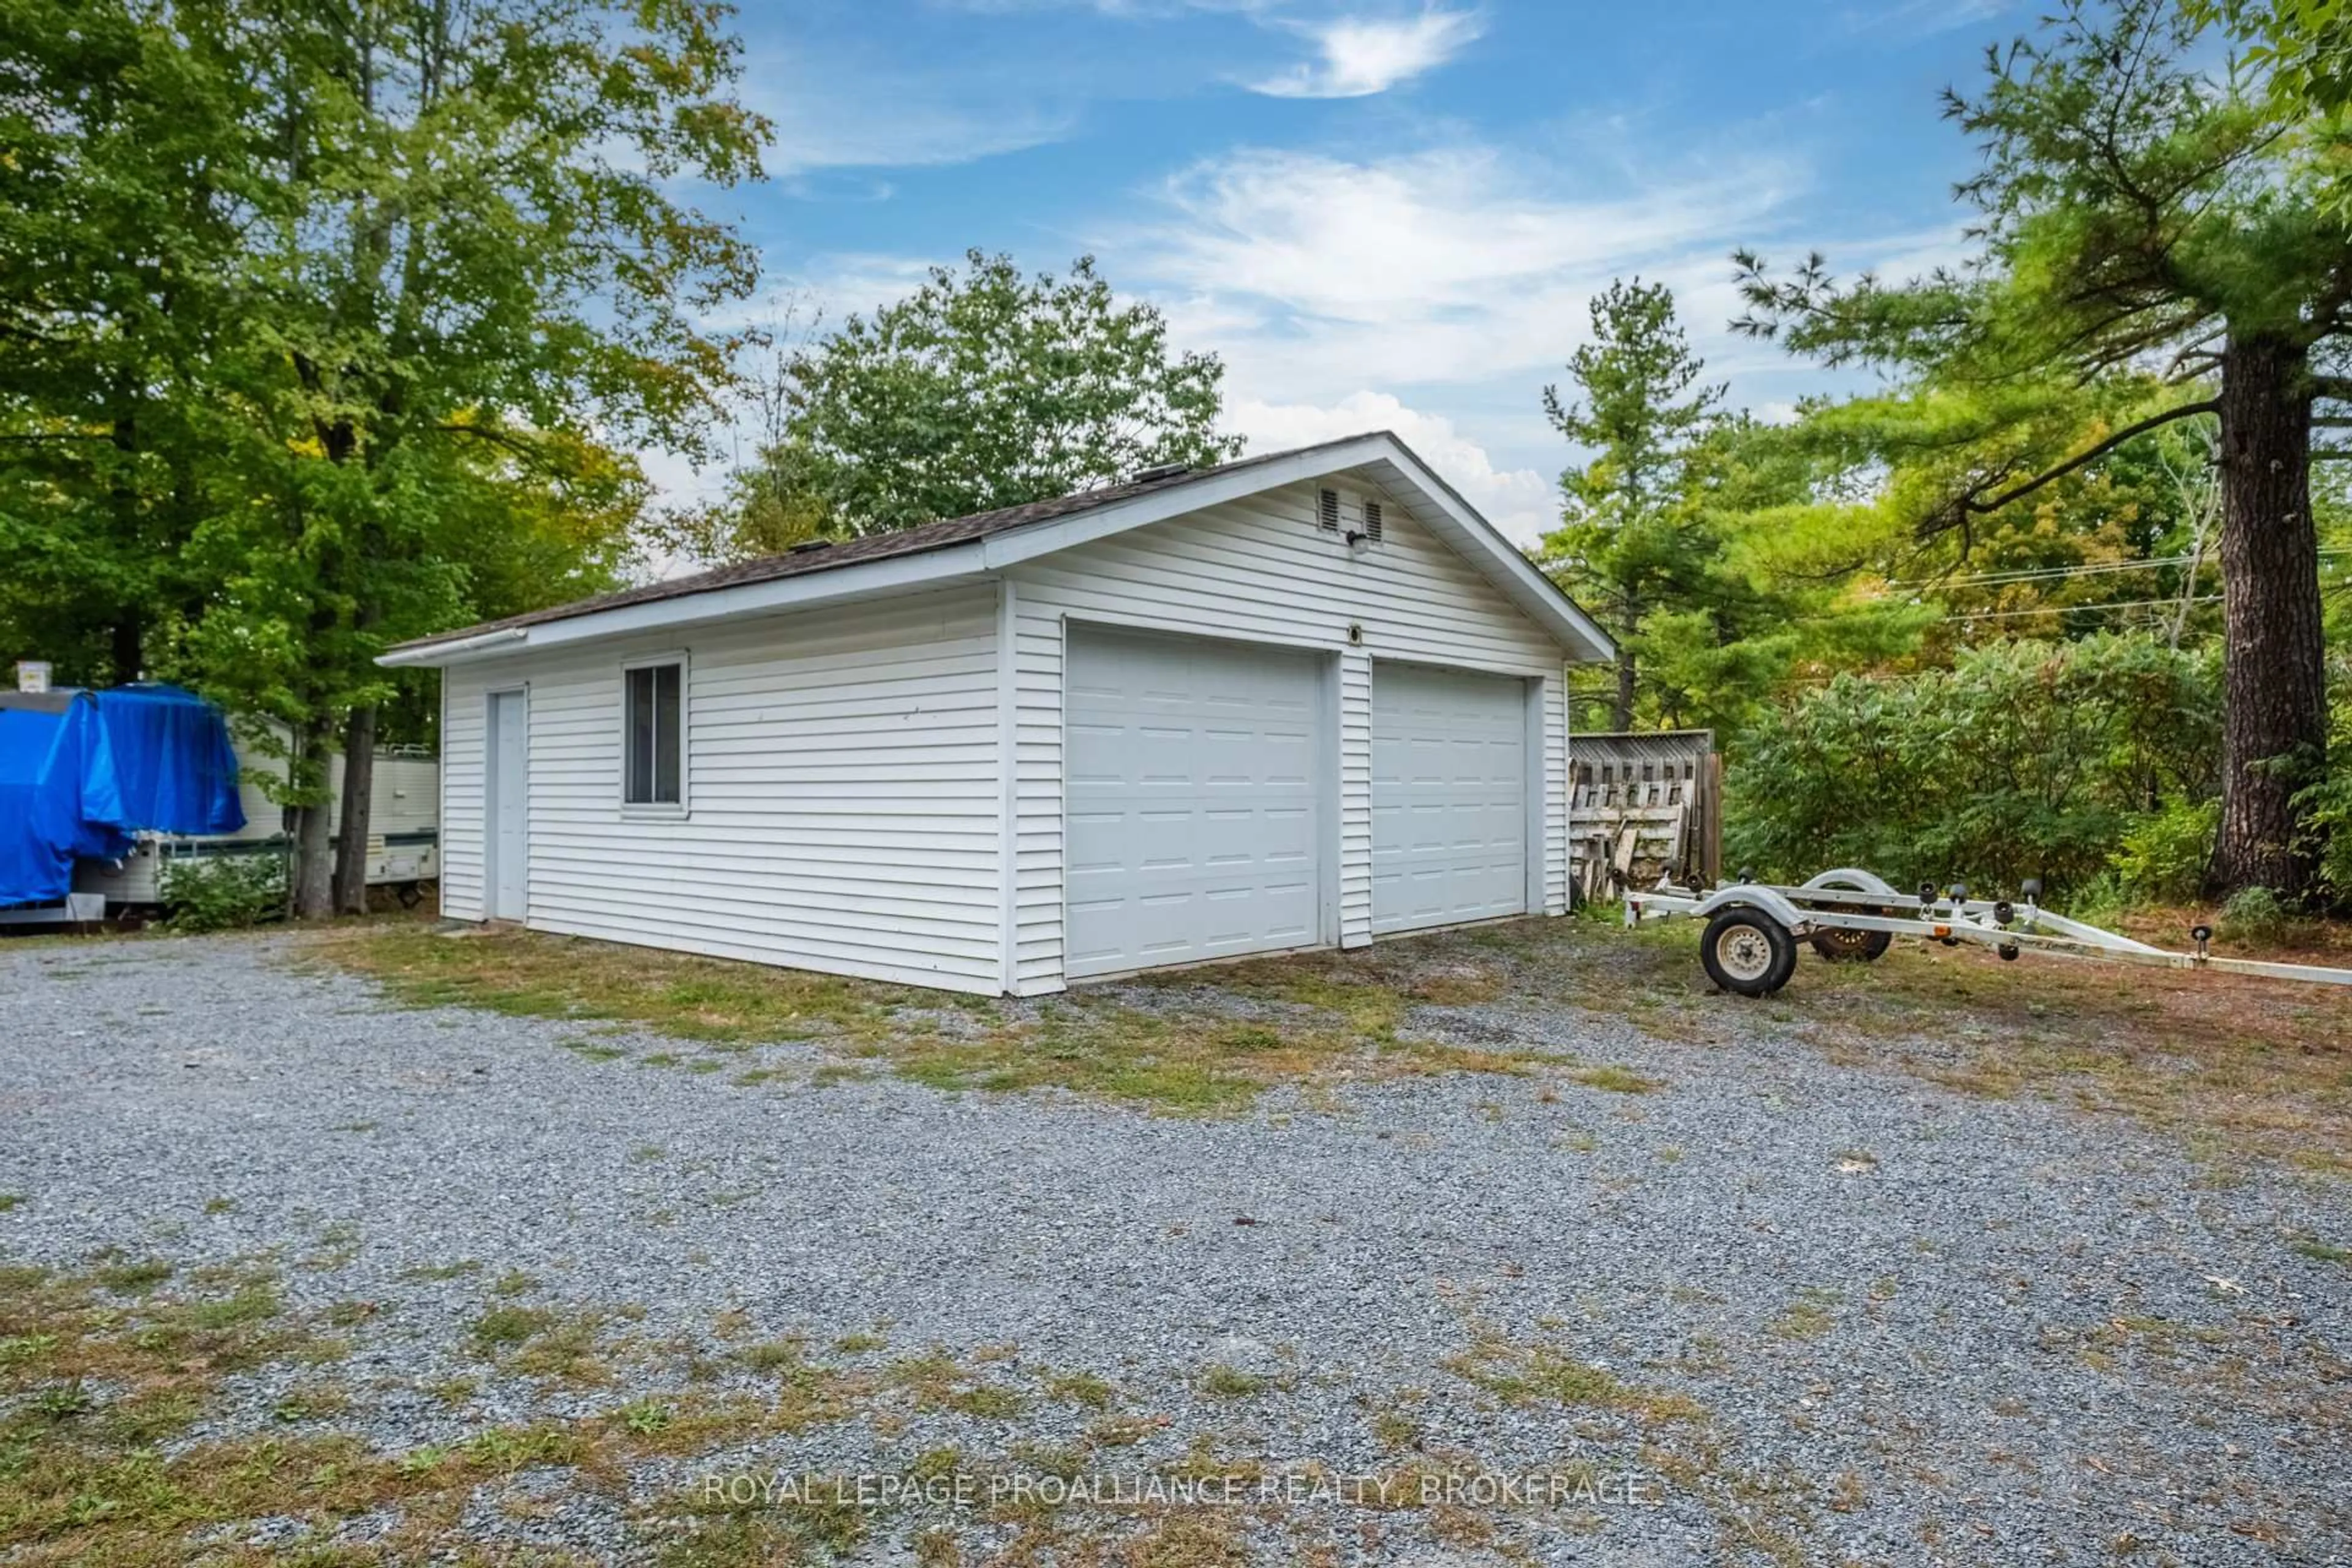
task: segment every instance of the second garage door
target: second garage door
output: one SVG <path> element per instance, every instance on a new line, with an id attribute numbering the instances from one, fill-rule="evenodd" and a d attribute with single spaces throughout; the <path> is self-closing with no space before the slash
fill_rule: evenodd
<path id="1" fill-rule="evenodd" d="M 1527 791 L 1525 685 L 1517 679 L 1380 661 L 1373 666 L 1373 931 L 1380 934 L 1522 914 L 1527 909 Z"/>
<path id="2" fill-rule="evenodd" d="M 1320 666 L 1315 657 L 1196 638 L 1138 636 L 1071 626 L 1066 698 L 1067 865 L 1066 974 L 1073 978 L 1314 944 L 1320 941 Z"/>

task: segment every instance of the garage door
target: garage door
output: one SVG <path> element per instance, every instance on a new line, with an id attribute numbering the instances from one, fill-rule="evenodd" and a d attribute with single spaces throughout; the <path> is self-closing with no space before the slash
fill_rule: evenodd
<path id="1" fill-rule="evenodd" d="M 1133 636 L 1071 627 L 1066 713 L 1067 800 L 1066 974 L 1072 978 L 1313 944 L 1320 940 L 1319 668 L 1315 658 L 1198 639 Z"/>
<path id="2" fill-rule="evenodd" d="M 1385 933 L 1520 914 L 1526 911 L 1527 796 L 1525 687 L 1517 679 L 1435 669 L 1376 661 L 1373 680 L 1373 931 Z"/>

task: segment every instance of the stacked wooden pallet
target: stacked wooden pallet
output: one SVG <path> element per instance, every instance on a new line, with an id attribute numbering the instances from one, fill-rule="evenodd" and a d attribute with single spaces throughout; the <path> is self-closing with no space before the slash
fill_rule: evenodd
<path id="1" fill-rule="evenodd" d="M 1570 796 L 1571 881 L 1577 901 L 1612 901 L 1629 887 L 1652 888 L 1664 879 L 1708 886 L 1719 872 L 1719 764 L 1707 731 L 1576 737 Z"/>

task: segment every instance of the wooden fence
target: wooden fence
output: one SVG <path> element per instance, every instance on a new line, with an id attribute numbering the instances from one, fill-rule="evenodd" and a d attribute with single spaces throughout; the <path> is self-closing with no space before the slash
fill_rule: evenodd
<path id="1" fill-rule="evenodd" d="M 1722 772 L 1710 731 L 1578 734 L 1571 738 L 1571 889 L 1577 902 L 1614 901 L 1629 887 L 1650 887 L 1667 877 L 1683 885 L 1712 887 L 1721 873 Z"/>

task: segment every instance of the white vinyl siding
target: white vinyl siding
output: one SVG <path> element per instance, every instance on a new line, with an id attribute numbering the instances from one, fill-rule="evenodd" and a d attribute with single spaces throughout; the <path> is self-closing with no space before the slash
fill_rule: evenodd
<path id="1" fill-rule="evenodd" d="M 1318 481 L 1305 481 L 1059 550 L 1010 568 L 996 581 L 559 645 L 450 667 L 444 721 L 443 908 L 453 918 L 481 920 L 484 705 L 491 689 L 528 688 L 530 718 L 530 923 L 535 928 L 891 981 L 981 992 L 1051 993 L 1066 984 L 1065 679 L 1071 626 L 1183 634 L 1312 655 L 1319 674 L 1318 862 L 1326 880 L 1317 940 L 1357 947 L 1372 941 L 1374 659 L 1487 673 L 1534 684 L 1528 753 L 1543 769 L 1532 905 L 1564 913 L 1568 889 L 1567 738 L 1562 647 L 1399 500 L 1348 473 L 1337 479 L 1351 507 L 1381 502 L 1383 540 L 1356 548 L 1317 524 Z M 623 805 L 623 667 L 663 656 L 684 658 L 683 812 L 651 820 Z"/>
<path id="2" fill-rule="evenodd" d="M 444 670 L 440 745 L 441 756 L 440 866 L 439 909 L 444 917 L 476 921 L 486 919 L 485 874 L 487 693 L 498 682 L 512 683 L 512 677 L 490 674 L 490 666 L 458 666 Z"/>
<path id="3" fill-rule="evenodd" d="M 1318 483 L 1292 485 L 1050 554 L 1014 569 L 1017 859 L 1015 984 L 1024 994 L 1059 989 L 1065 978 L 1063 689 L 1066 623 L 1076 621 L 1272 643 L 1338 656 L 1338 840 L 1341 945 L 1370 942 L 1370 661 L 1374 657 L 1540 679 L 1547 776 L 1542 873 L 1545 913 L 1564 913 L 1567 884 L 1566 744 L 1561 647 L 1467 563 L 1426 531 L 1394 496 L 1365 496 L 1384 503 L 1382 542 L 1352 549 L 1318 524 Z"/>
<path id="4" fill-rule="evenodd" d="M 676 633 L 597 642 L 448 671 L 445 909 L 457 918 L 480 919 L 481 716 L 486 690 L 528 683 L 530 718 L 530 925 L 537 929 L 892 981 L 992 993 L 1000 989 L 998 719 L 994 588 L 982 586 L 716 625 L 695 637 L 687 660 L 682 786 L 692 814 L 652 820 L 623 804 L 623 666 L 678 652 Z"/>

